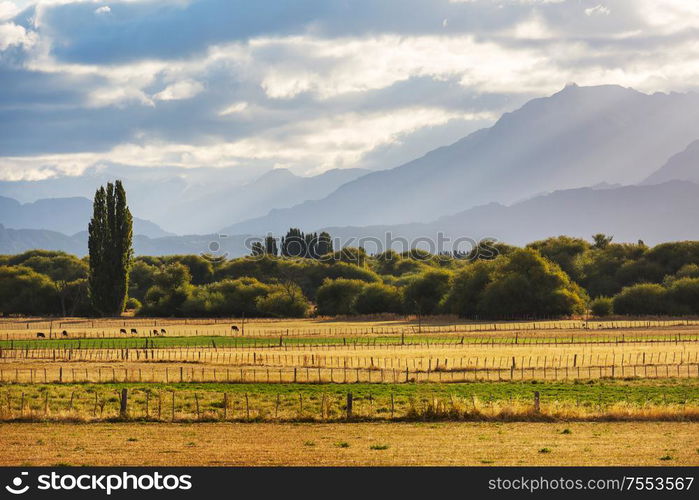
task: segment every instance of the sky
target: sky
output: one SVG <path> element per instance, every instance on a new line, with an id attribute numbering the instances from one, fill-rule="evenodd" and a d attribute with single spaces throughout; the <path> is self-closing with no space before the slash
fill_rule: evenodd
<path id="1" fill-rule="evenodd" d="M 391 168 L 493 123 L 503 112 L 512 111 L 531 98 L 552 94 L 571 82 L 581 85 L 618 84 L 649 93 L 695 91 L 699 85 L 699 2 L 688 0 L 127 0 L 120 1 L 0 0 L 0 180 L 33 180 L 80 173 L 98 165 L 287 168 L 300 175 L 313 175 L 335 168 Z"/>

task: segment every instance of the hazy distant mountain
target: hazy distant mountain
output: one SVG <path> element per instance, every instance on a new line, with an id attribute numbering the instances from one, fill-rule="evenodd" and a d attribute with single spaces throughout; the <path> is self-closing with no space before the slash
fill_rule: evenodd
<path id="1" fill-rule="evenodd" d="M 300 177 L 285 169 L 268 170 L 246 167 L 188 169 L 176 167 L 133 167 L 111 164 L 89 168 L 82 176 L 65 176 L 36 181 L 0 181 L 0 194 L 26 203 L 47 198 L 92 198 L 97 187 L 115 179 L 121 179 L 124 183 L 132 212 L 153 221 L 169 230 L 182 234 L 214 232 L 231 223 L 266 214 L 271 208 L 287 208 L 305 201 L 323 198 L 343 184 L 369 172 L 361 169 L 335 169 L 313 177 Z M 25 226 L 12 225 L 12 227 L 37 227 Z"/>
<path id="2" fill-rule="evenodd" d="M 246 244 L 247 236 L 233 236 L 223 238 L 217 235 L 177 236 L 154 238 L 138 235 L 133 240 L 134 254 L 140 255 L 208 254 L 218 257 L 230 258 L 250 254 L 250 248 Z M 69 236 L 55 231 L 31 229 L 10 229 L 0 224 L 0 254 L 15 254 L 34 249 L 57 250 L 63 251 L 80 256 L 85 256 L 88 252 L 87 242 L 88 236 L 85 231 Z M 219 247 L 211 245 L 215 242 Z"/>
<path id="3" fill-rule="evenodd" d="M 386 241 L 386 234 L 414 241 L 418 238 L 426 238 L 435 241 L 440 232 L 452 239 L 465 237 L 475 240 L 490 237 L 512 244 L 522 245 L 540 239 L 564 234 L 589 239 L 591 235 L 600 232 L 613 235 L 616 242 L 635 242 L 640 239 L 648 244 L 697 238 L 699 234 L 699 185 L 689 182 L 674 181 L 657 185 L 598 189 L 586 188 L 558 191 L 509 206 L 493 203 L 477 207 L 427 223 L 357 227 L 331 227 L 326 230 L 345 241 L 360 237 Z M 368 252 L 373 251 L 372 244 L 369 240 L 364 244 Z M 451 245 L 442 249 L 451 251 Z"/>
<path id="4" fill-rule="evenodd" d="M 503 115 L 492 128 L 480 130 L 451 145 L 437 149 L 414 161 L 392 169 L 371 173 L 344 185 L 322 200 L 304 203 L 286 210 L 273 210 L 266 217 L 257 218 L 225 228 L 232 233 L 273 231 L 280 232 L 292 225 L 312 229 L 333 225 L 359 225 L 430 221 L 440 216 L 490 202 L 512 203 L 540 193 L 605 183 L 635 184 L 643 180 L 673 155 L 699 136 L 699 94 L 647 94 L 616 86 L 581 87 L 570 85 L 553 96 L 532 100 L 516 111 Z"/>
<path id="5" fill-rule="evenodd" d="M 86 230 L 92 214 L 92 203 L 89 199 L 77 197 L 69 198 L 41 199 L 31 203 L 22 204 L 13 199 L 0 196 L 0 221 L 6 228 L 21 229 L 42 229 L 70 235 Z M 143 235 L 155 238 L 171 235 L 152 222 L 134 217 L 134 234 Z"/>
<path id="6" fill-rule="evenodd" d="M 699 139 L 690 144 L 685 150 L 673 156 L 658 170 L 645 179 L 644 184 L 656 184 L 673 180 L 684 180 L 699 183 Z"/>
<path id="7" fill-rule="evenodd" d="M 273 169 L 252 182 L 241 186 L 223 186 L 205 196 L 181 200 L 168 206 L 167 215 L 163 214 L 157 220 L 167 222 L 167 226 L 182 234 L 196 234 L 214 232 L 231 223 L 266 214 L 273 208 L 284 208 L 291 207 L 304 201 L 323 198 L 340 186 L 367 173 L 365 169 L 334 169 L 316 176 L 308 177 L 297 176 L 287 169 Z M 220 232 L 226 233 L 225 229 Z"/>
<path id="8" fill-rule="evenodd" d="M 15 254 L 34 249 L 55 250 L 61 250 L 75 255 L 82 256 L 87 253 L 87 238 L 78 235 L 70 236 L 54 231 L 31 229 L 15 229 L 7 228 L 2 224 L 0 224 L 0 254 Z"/>
<path id="9" fill-rule="evenodd" d="M 599 232 L 613 235 L 616 242 L 635 242 L 640 239 L 650 245 L 666 241 L 696 239 L 699 232 L 699 185 L 689 182 L 674 181 L 657 185 L 597 189 L 587 188 L 558 191 L 509 206 L 493 203 L 477 207 L 427 223 L 357 227 L 330 227 L 326 229 L 343 243 L 355 246 L 361 243 L 369 253 L 385 249 L 387 234 L 395 239 L 403 238 L 411 244 L 420 238 L 419 247 L 435 251 L 452 249 L 450 242 L 440 248 L 424 246 L 426 240 L 437 241 L 439 232 L 453 240 L 457 238 L 470 238 L 474 240 L 490 237 L 512 244 L 522 245 L 539 239 L 564 234 L 589 239 L 592 234 Z M 136 255 L 201 254 L 220 247 L 216 254 L 231 258 L 250 254 L 250 243 L 246 244 L 247 236 L 202 235 L 198 236 L 175 236 L 159 238 L 134 237 L 134 246 Z M 52 231 L 16 230 L 0 228 L 0 253 L 15 253 L 34 248 L 63 250 L 80 255 L 87 253 L 87 236 L 85 232 L 70 237 Z M 459 248 L 464 251 L 470 249 L 465 241 Z M 397 243 L 392 246 L 399 250 L 406 248 Z"/>

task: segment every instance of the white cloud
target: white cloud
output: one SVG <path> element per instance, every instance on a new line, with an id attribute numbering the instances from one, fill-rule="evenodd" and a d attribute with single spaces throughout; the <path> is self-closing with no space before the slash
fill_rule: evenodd
<path id="1" fill-rule="evenodd" d="M 590 16 L 609 15 L 612 11 L 607 7 L 600 4 L 593 7 L 585 9 L 584 12 L 586 16 Z"/>
<path id="2" fill-rule="evenodd" d="M 553 38 L 555 36 L 553 30 L 549 27 L 541 16 L 535 13 L 531 15 L 528 19 L 518 24 L 511 30 L 507 30 L 506 33 L 516 38 L 520 39 L 541 40 Z"/>
<path id="3" fill-rule="evenodd" d="M 259 36 L 236 42 L 221 41 L 192 56 L 168 54 L 169 59 L 148 55 L 137 61 L 86 64 L 57 59 L 63 40 L 51 38 L 57 33 L 38 21 L 36 32 L 8 22 L 0 24 L 0 50 L 20 45 L 29 52 L 23 68 L 68 80 L 83 97 L 82 108 L 120 108 L 118 119 L 129 118 L 130 107 L 147 106 L 149 129 L 106 152 L 53 155 L 24 158 L 0 158 L 0 178 L 26 171 L 29 177 L 76 171 L 99 162 L 110 161 L 133 165 L 227 166 L 256 161 L 292 167 L 297 171 L 361 165 L 362 158 L 384 146 L 401 143 L 408 136 L 425 128 L 446 126 L 494 120 L 504 104 L 479 99 L 481 95 L 504 94 L 514 102 L 559 90 L 567 80 L 584 85 L 615 83 L 649 92 L 696 89 L 699 78 L 699 41 L 679 35 L 686 28 L 699 27 L 699 3 L 683 0 L 620 0 L 613 4 L 614 14 L 598 0 L 587 2 L 583 17 L 579 1 L 567 5 L 555 0 L 469 0 L 469 9 L 482 4 L 496 4 L 502 9 L 487 8 L 487 12 L 506 12 L 503 23 L 489 17 L 485 27 L 475 22 L 472 32 L 456 32 L 464 23 L 458 12 L 448 12 L 428 21 L 431 29 L 417 33 L 374 30 L 336 38 L 314 28 L 283 36 Z M 177 110 L 177 101 L 199 96 L 208 115 L 192 118 L 207 120 L 207 127 L 190 127 L 200 133 L 188 140 L 184 130 L 175 143 L 168 142 L 158 123 L 159 101 L 172 101 L 167 110 Z M 454 94 L 452 109 L 439 95 L 405 92 L 414 84 L 424 92 L 447 88 Z M 105 2 L 89 2 L 87 15 L 111 12 Z M 16 2 L 0 1 L 0 17 L 16 10 Z M 466 96 L 474 96 L 474 109 L 488 109 L 483 114 L 467 112 Z M 374 108 L 379 90 L 386 99 L 379 110 Z M 216 93 L 231 82 L 231 94 Z M 201 137 L 201 130 L 211 131 L 215 137 Z M 240 122 L 248 136 L 238 136 Z M 586 18 L 600 15 L 598 23 Z M 70 0 L 52 0 L 54 5 Z"/>
<path id="4" fill-rule="evenodd" d="M 100 15 L 107 15 L 111 13 L 111 8 L 107 5 L 95 9 L 95 14 Z"/>
<path id="5" fill-rule="evenodd" d="M 649 26 L 658 30 L 664 33 L 670 33 L 679 31 L 683 29 L 692 27 L 696 28 L 699 27 L 699 2 L 691 0 L 637 0 L 636 7 L 639 13 Z"/>
<path id="6" fill-rule="evenodd" d="M 0 2 L 0 21 L 3 20 L 9 19 L 13 17 L 20 12 L 19 7 L 14 3 L 10 1 L 4 0 Z"/>
<path id="7" fill-rule="evenodd" d="M 242 112 L 248 108 L 248 103 L 244 102 L 236 102 L 219 112 L 219 116 L 223 116 L 235 114 Z"/>
<path id="8" fill-rule="evenodd" d="M 192 98 L 204 90 L 204 85 L 197 81 L 193 80 L 183 80 L 168 86 L 160 92 L 154 95 L 154 99 L 164 101 L 179 100 Z"/>
<path id="9" fill-rule="evenodd" d="M 90 166 L 106 161 L 135 166 L 159 166 L 164 164 L 192 168 L 207 166 L 229 167 L 255 160 L 264 160 L 271 165 L 312 168 L 315 173 L 329 169 L 354 166 L 365 155 L 380 146 L 400 141 L 402 137 L 422 128 L 442 125 L 452 120 L 491 120 L 495 117 L 490 113 L 469 113 L 419 107 L 398 109 L 390 113 L 347 113 L 332 117 L 312 119 L 270 130 L 253 137 L 231 141 L 211 141 L 201 145 L 172 143 L 152 140 L 143 135 L 141 142 L 121 144 L 104 153 L 77 153 L 42 155 L 24 158 L 0 157 L 0 178 L 7 180 L 37 179 L 60 175 L 78 175 Z"/>
<path id="10" fill-rule="evenodd" d="M 35 42 L 36 38 L 34 33 L 27 31 L 24 27 L 11 23 L 0 24 L 0 52 L 12 46 L 23 46 L 27 48 L 31 47 Z"/>

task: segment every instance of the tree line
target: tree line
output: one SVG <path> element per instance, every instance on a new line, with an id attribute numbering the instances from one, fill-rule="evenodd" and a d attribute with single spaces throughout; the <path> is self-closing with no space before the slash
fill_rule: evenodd
<path id="1" fill-rule="evenodd" d="M 484 259 L 470 260 L 448 255 L 432 255 L 420 250 L 398 253 L 390 250 L 377 255 L 368 255 L 360 248 L 335 249 L 332 260 L 266 254 L 255 258 L 244 257 L 216 262 L 197 255 L 182 255 L 132 258 L 126 278 L 125 306 L 144 316 L 230 316 L 301 317 L 316 314 L 326 316 L 387 313 L 431 315 L 446 314 L 483 318 L 571 316 L 589 311 L 597 315 L 699 315 L 699 241 L 664 243 L 650 248 L 643 243 L 614 243 L 609 237 L 586 240 L 562 236 L 531 243 L 523 248 L 498 244 L 499 255 Z M 82 259 L 64 253 L 36 250 L 17 255 L 0 256 L 0 313 L 32 315 L 86 315 L 105 314 L 94 307 L 90 292 L 90 257 Z"/>
<path id="2" fill-rule="evenodd" d="M 444 314 L 483 318 L 572 316 L 591 312 L 596 315 L 699 315 L 699 241 L 664 243 L 651 248 L 639 240 L 636 244 L 614 243 L 612 235 L 594 234 L 590 240 L 562 236 L 536 241 L 522 248 L 491 242 L 485 253 L 433 255 L 417 248 L 399 254 L 391 249 L 377 255 L 368 255 L 364 249 L 347 247 L 334 250 L 331 236 L 326 232 L 306 234 L 293 227 L 279 241 L 271 235 L 252 245 L 252 256 L 222 261 L 195 255 L 134 258 L 132 247 L 132 218 L 121 181 L 97 189 L 88 234 L 89 257 L 82 259 L 60 252 L 35 250 L 16 255 L 0 256 L 0 315 L 117 316 L 127 307 L 144 316 L 227 316 L 302 317 L 314 314 L 326 316 L 388 313 L 425 315 Z"/>

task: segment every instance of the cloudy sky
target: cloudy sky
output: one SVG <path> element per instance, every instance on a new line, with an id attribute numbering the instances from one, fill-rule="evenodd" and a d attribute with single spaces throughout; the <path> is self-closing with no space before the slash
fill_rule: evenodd
<path id="1" fill-rule="evenodd" d="M 580 85 L 615 83 L 647 92 L 694 91 L 699 84 L 699 1 L 685 0 L 132 0 L 124 1 L 0 0 L 0 179 L 35 179 L 67 174 L 76 175 L 89 166 L 110 163 L 139 166 L 285 167 L 305 176 L 334 168 L 390 168 L 492 123 L 502 112 L 514 109 L 531 97 L 551 94 L 573 80 Z"/>

